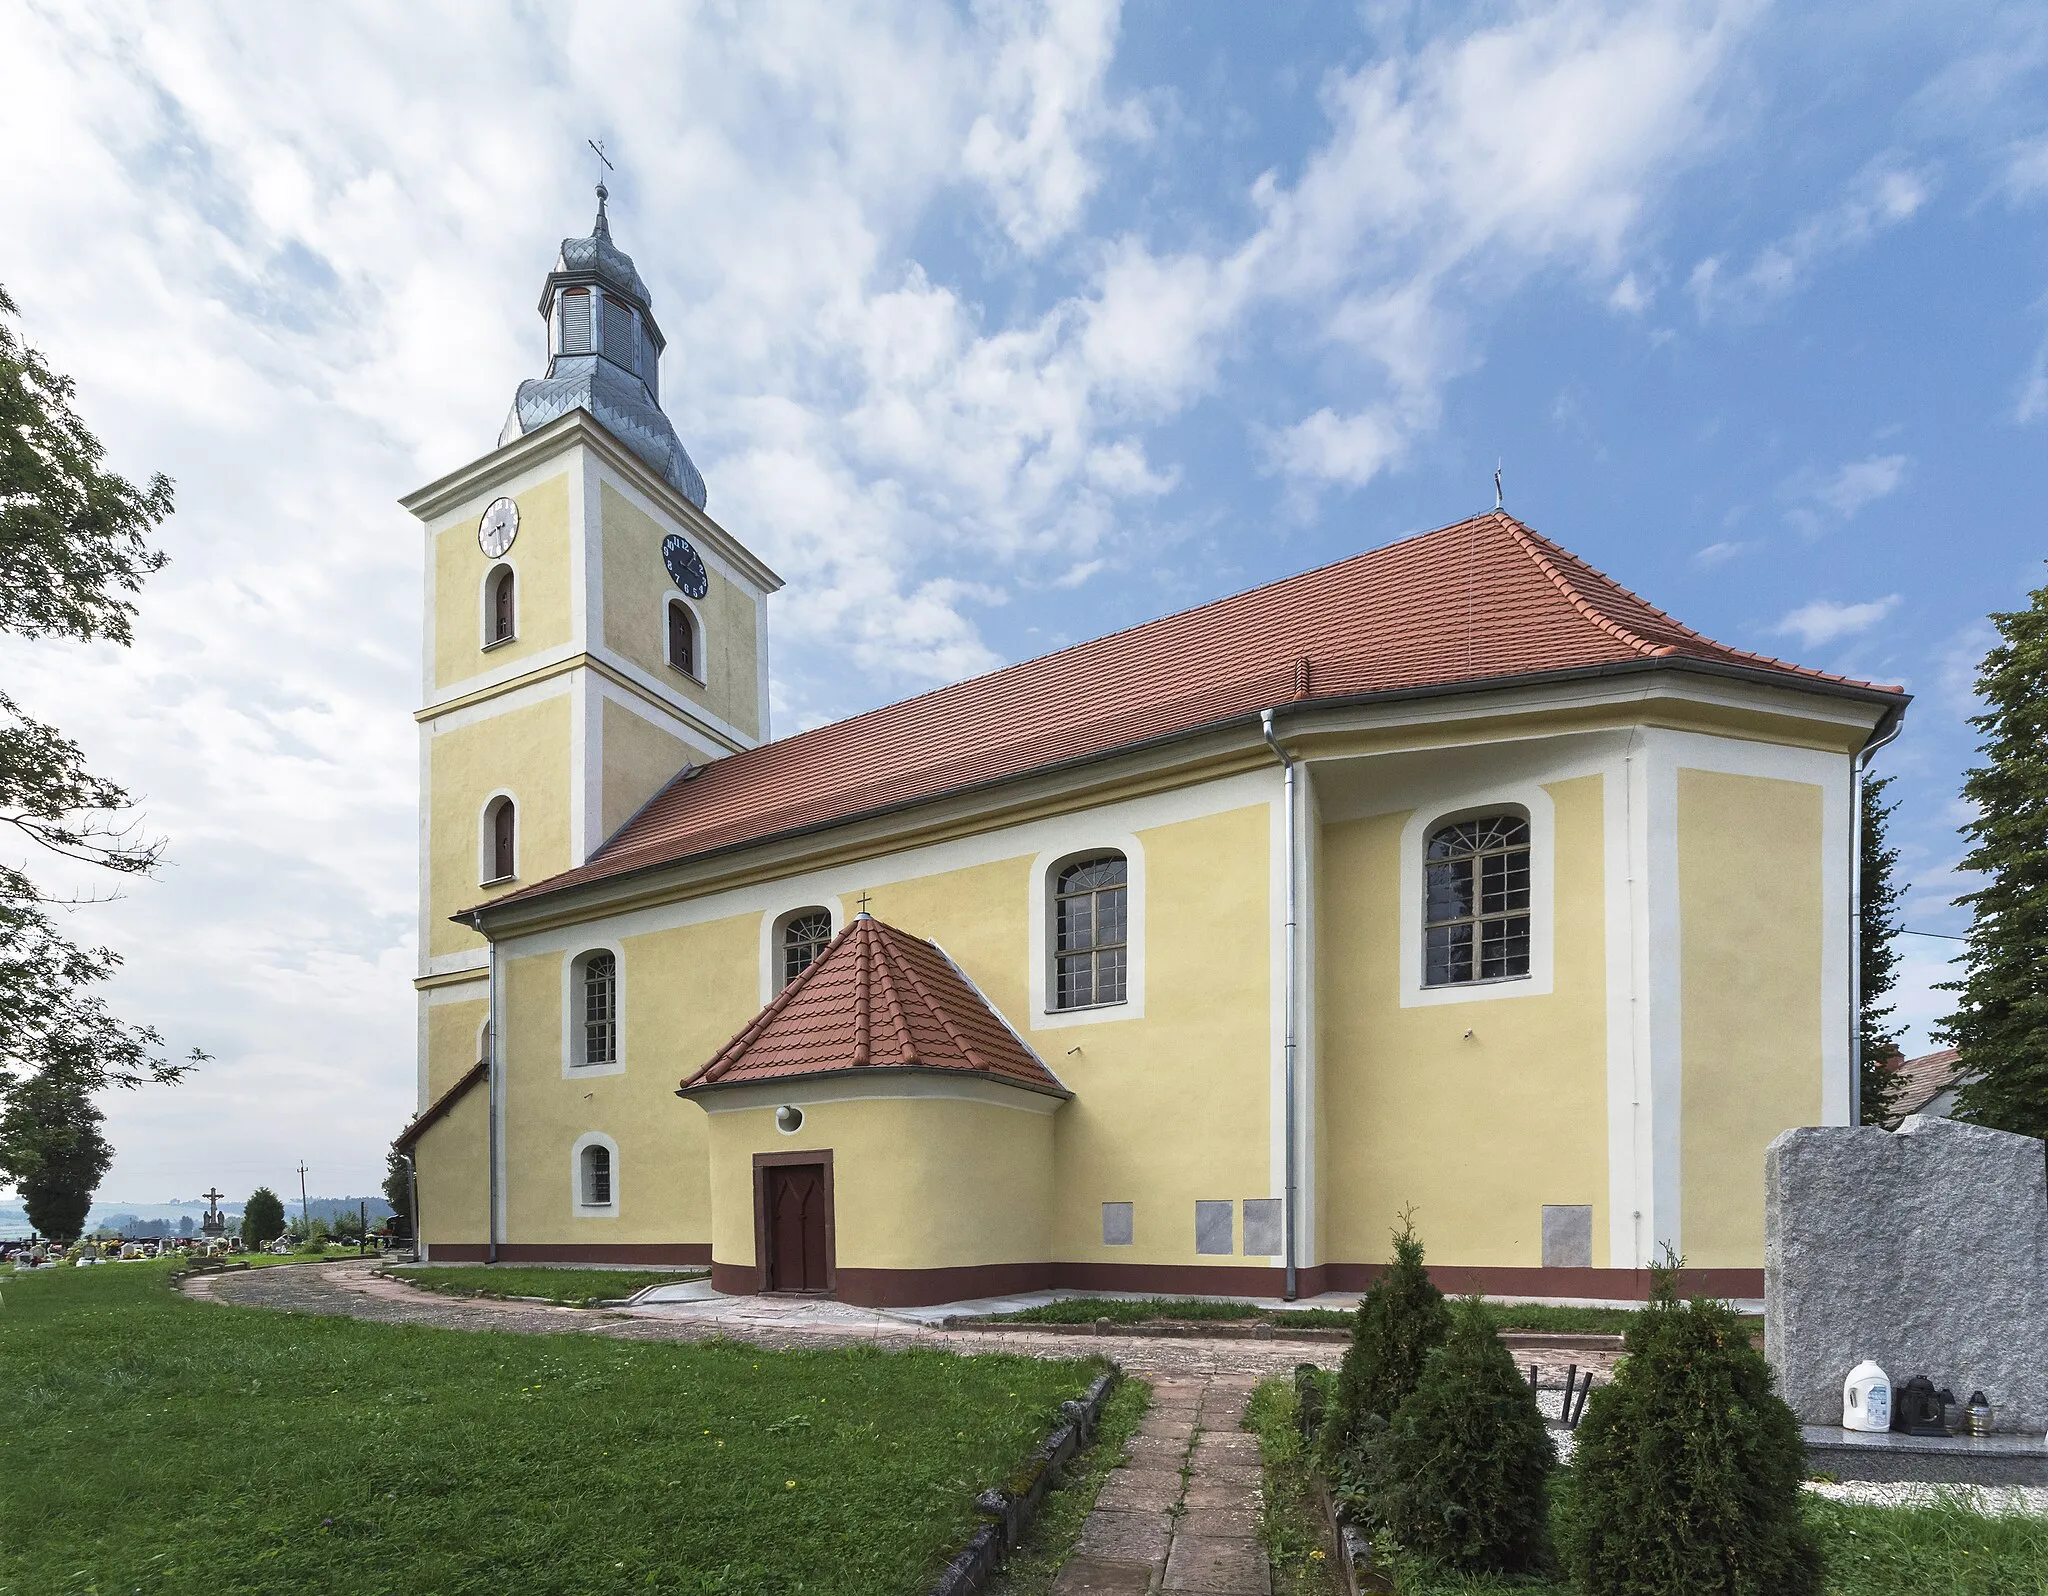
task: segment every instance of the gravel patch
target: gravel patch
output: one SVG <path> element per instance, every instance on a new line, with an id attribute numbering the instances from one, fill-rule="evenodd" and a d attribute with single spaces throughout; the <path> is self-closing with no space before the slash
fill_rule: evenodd
<path id="1" fill-rule="evenodd" d="M 1887 1507 L 1929 1507 L 1949 1504 L 1987 1516 L 2048 1516 L 2048 1486 L 1974 1486 L 1953 1484 L 1807 1481 L 1804 1488 L 1827 1499 L 1859 1505 Z"/>

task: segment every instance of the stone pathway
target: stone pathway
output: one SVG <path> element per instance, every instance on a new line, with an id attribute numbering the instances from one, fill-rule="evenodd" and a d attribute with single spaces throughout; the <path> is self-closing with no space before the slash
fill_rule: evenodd
<path id="1" fill-rule="evenodd" d="M 593 1310 L 432 1293 L 372 1272 L 373 1262 L 346 1262 L 281 1266 L 190 1277 L 182 1284 L 188 1295 L 200 1301 L 466 1330 L 596 1334 L 631 1340 L 699 1340 L 722 1336 L 773 1349 L 814 1348 L 863 1343 L 890 1349 L 941 1348 L 966 1353 L 1004 1353 L 1044 1358 L 1106 1357 L 1147 1380 L 1179 1376 L 1248 1376 L 1246 1386 L 1269 1374 L 1287 1374 L 1304 1361 L 1335 1368 L 1344 1350 L 1342 1343 L 1272 1340 L 1184 1340 L 1110 1335 L 948 1330 L 877 1312 L 814 1299 L 726 1298 L 707 1303 L 663 1304 L 641 1308 Z"/>
<path id="2" fill-rule="evenodd" d="M 1055 1596 L 1088 1596 L 1112 1592 L 1199 1592 L 1217 1596 L 1271 1596 L 1270 1568 L 1258 1536 L 1262 1492 L 1258 1441 L 1240 1427 L 1254 1378 L 1167 1376 L 1154 1381 L 1152 1404 L 1137 1435 L 1127 1444 L 1128 1462 L 1107 1477 L 1074 1552 L 1054 1584 Z"/>

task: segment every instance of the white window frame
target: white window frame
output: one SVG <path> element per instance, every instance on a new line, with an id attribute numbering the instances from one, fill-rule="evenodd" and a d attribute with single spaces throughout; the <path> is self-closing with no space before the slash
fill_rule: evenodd
<path id="1" fill-rule="evenodd" d="M 1043 852 L 1032 862 L 1029 937 L 1031 1028 L 1042 1030 L 1144 1018 L 1146 955 L 1146 881 L 1144 852 L 1135 835 L 1107 832 L 1091 837 L 1082 832 L 1073 844 Z M 1126 861 L 1127 925 L 1126 997 L 1123 1002 L 1067 1010 L 1054 1007 L 1057 991 L 1053 937 L 1056 918 L 1053 906 L 1059 871 L 1072 863 L 1113 852 L 1121 853 Z"/>
<path id="2" fill-rule="evenodd" d="M 1551 797 L 1540 784 L 1518 782 L 1447 795 L 1440 803 L 1415 809 L 1404 826 L 1399 849 L 1400 949 L 1400 1001 L 1403 1008 L 1504 1000 L 1552 994 L 1554 986 L 1555 860 L 1555 813 Z M 1446 824 L 1505 811 L 1518 811 L 1527 818 L 1530 834 L 1530 967 L 1527 976 L 1505 977 L 1435 986 L 1424 985 L 1425 898 L 1424 889 L 1425 854 L 1429 837 Z"/>
<path id="3" fill-rule="evenodd" d="M 808 910 L 824 909 L 830 917 L 832 935 L 836 938 L 844 928 L 845 918 L 840 897 L 835 894 L 822 894 L 792 901 L 785 909 L 763 915 L 761 937 L 761 1007 L 771 1003 L 781 990 L 781 930 L 793 916 Z"/>
<path id="4" fill-rule="evenodd" d="M 626 963 L 621 946 L 615 942 L 594 942 L 581 945 L 576 952 L 564 957 L 562 991 L 562 1074 L 564 1079 L 583 1079 L 624 1073 L 627 1060 L 626 1037 Z M 615 977 L 614 1008 L 615 1045 L 613 1062 L 607 1064 L 580 1063 L 583 1037 L 583 969 L 590 956 L 604 952 L 613 954 Z"/>
<path id="5" fill-rule="evenodd" d="M 514 560 L 507 554 L 489 564 L 479 588 L 479 628 L 480 650 L 488 652 L 517 641 L 520 634 L 520 623 L 525 584 L 523 576 Z M 500 571 L 509 571 L 513 579 L 514 602 L 511 631 L 505 637 L 493 639 L 491 635 L 492 606 L 491 590 Z"/>
<path id="6" fill-rule="evenodd" d="M 478 814 L 478 883 L 480 887 L 496 886 L 519 878 L 523 830 L 518 799 L 508 789 L 496 789 L 486 796 Z M 514 812 L 513 871 L 508 877 L 492 874 L 495 863 L 494 832 L 492 822 L 492 809 L 501 799 L 511 804 Z"/>
<path id="7" fill-rule="evenodd" d="M 658 635 L 661 654 L 666 668 L 708 690 L 708 635 L 702 610 L 697 603 L 678 589 L 671 587 L 662 595 L 658 611 Z M 668 612 L 671 602 L 681 602 L 689 613 L 694 631 L 696 666 L 687 670 L 677 666 L 669 656 Z"/>
<path id="8" fill-rule="evenodd" d="M 587 1219 L 617 1219 L 620 1214 L 621 1162 L 617 1142 L 610 1136 L 601 1132 L 587 1132 L 577 1138 L 571 1150 L 570 1165 L 570 1206 L 573 1217 Z M 590 1147 L 602 1147 L 608 1152 L 610 1164 L 610 1202 L 599 1206 L 584 1202 L 583 1155 Z"/>

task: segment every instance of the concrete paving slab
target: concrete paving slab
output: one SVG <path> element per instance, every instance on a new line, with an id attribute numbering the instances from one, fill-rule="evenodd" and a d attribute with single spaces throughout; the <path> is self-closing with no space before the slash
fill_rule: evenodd
<path id="1" fill-rule="evenodd" d="M 1198 1592 L 1216 1596 L 1271 1596 L 1270 1564 L 1257 1541 L 1201 1537 L 1183 1533 L 1175 1537 L 1162 1588 L 1169 1592 Z"/>
<path id="2" fill-rule="evenodd" d="M 1255 1460 L 1241 1463 L 1206 1462 L 1197 1469 L 1190 1483 L 1235 1485 L 1256 1490 L 1262 1482 L 1261 1471 Z"/>
<path id="3" fill-rule="evenodd" d="M 1179 1471 L 1133 1468 L 1114 1470 L 1102 1486 L 1096 1501 L 1096 1511 L 1163 1511 L 1173 1506 L 1180 1500 L 1183 1482 Z"/>
<path id="4" fill-rule="evenodd" d="M 1200 1479 L 1189 1481 L 1182 1503 L 1190 1513 L 1209 1510 L 1258 1510 L 1261 1500 L 1257 1480 L 1249 1484 Z"/>
<path id="5" fill-rule="evenodd" d="M 1124 1562 L 1088 1557 L 1073 1557 L 1062 1567 L 1053 1587 L 1054 1596 L 1106 1596 L 1110 1593 L 1145 1592 L 1151 1589 L 1156 1566 L 1148 1562 Z"/>
<path id="6" fill-rule="evenodd" d="M 1177 1527 L 1180 1533 L 1208 1539 L 1257 1539 L 1261 1515 L 1257 1505 L 1232 1508 L 1216 1507 L 1189 1508 L 1181 1515 Z"/>
<path id="7" fill-rule="evenodd" d="M 1105 1511 L 1099 1507 L 1089 1515 L 1076 1549 L 1077 1554 L 1118 1561 L 1160 1563 L 1166 1559 L 1173 1533 L 1173 1518 L 1164 1511 L 1132 1512 Z"/>

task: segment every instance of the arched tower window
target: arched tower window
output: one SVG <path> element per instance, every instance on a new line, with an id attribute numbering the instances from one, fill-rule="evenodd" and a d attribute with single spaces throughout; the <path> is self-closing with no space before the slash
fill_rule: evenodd
<path id="1" fill-rule="evenodd" d="M 1424 984 L 1434 986 L 1525 977 L 1530 973 L 1530 827 L 1525 815 L 1505 813 L 1462 820 L 1438 828 L 1430 835 L 1425 854 L 1424 932 Z"/>
<path id="2" fill-rule="evenodd" d="M 610 952 L 601 950 L 588 954 L 581 962 L 581 994 L 582 1034 L 576 1062 L 583 1065 L 607 1065 L 616 1062 L 618 1017 L 616 957 Z"/>
<path id="3" fill-rule="evenodd" d="M 1128 939 L 1127 859 L 1120 853 L 1107 853 L 1065 865 L 1057 875 L 1054 899 L 1054 929 L 1055 1009 L 1075 1009 L 1126 1002 Z"/>
<path id="4" fill-rule="evenodd" d="M 486 647 L 513 639 L 515 630 L 516 610 L 515 573 L 510 566 L 501 566 L 487 578 L 486 603 Z"/>
<path id="5" fill-rule="evenodd" d="M 821 907 L 796 910 L 785 919 L 779 938 L 779 986 L 786 986 L 800 975 L 822 954 L 832 937 L 830 912 Z"/>
<path id="6" fill-rule="evenodd" d="M 592 1144 L 584 1147 L 580 1155 L 580 1198 L 583 1206 L 595 1208 L 609 1207 L 612 1202 L 613 1179 L 612 1156 L 610 1149 L 602 1144 Z"/>
<path id="7" fill-rule="evenodd" d="M 698 674 L 695 626 L 688 607 L 681 599 L 670 599 L 667 608 L 667 650 L 669 663 L 677 669 L 692 675 Z"/>
<path id="8" fill-rule="evenodd" d="M 499 797 L 493 801 L 487 812 L 488 838 L 488 881 L 506 880 L 516 876 L 516 808 L 511 798 Z"/>
<path id="9" fill-rule="evenodd" d="M 567 288 L 560 295 L 561 344 L 559 352 L 563 354 L 584 354 L 592 351 L 592 297 L 588 288 Z"/>

